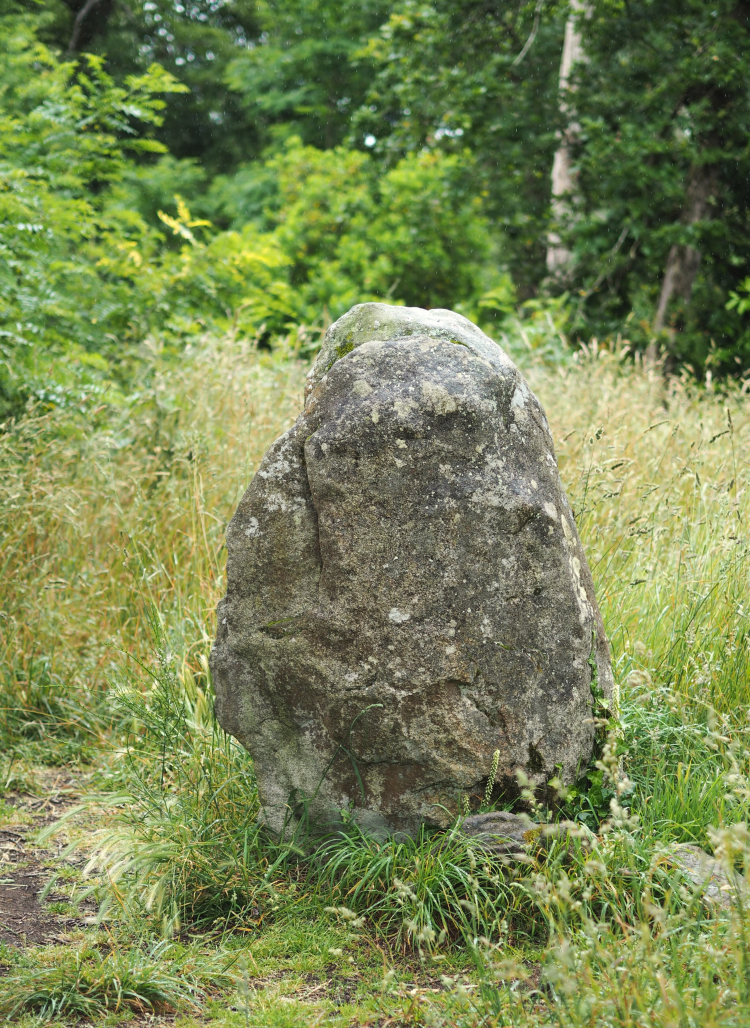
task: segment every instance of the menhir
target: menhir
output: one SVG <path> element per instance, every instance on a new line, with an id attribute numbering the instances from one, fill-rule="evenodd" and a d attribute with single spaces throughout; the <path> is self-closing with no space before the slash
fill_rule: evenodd
<path id="1" fill-rule="evenodd" d="M 519 767 L 540 790 L 554 775 L 570 783 L 592 756 L 595 729 L 591 717 L 612 699 L 613 683 L 607 643 L 591 576 L 557 469 L 550 431 L 542 408 L 505 352 L 465 318 L 453 312 L 370 304 L 357 305 L 331 327 L 309 377 L 305 408 L 294 425 L 270 447 L 228 527 L 227 594 L 218 607 L 218 635 L 211 657 L 218 720 L 253 754 L 265 821 L 277 831 L 307 813 L 320 827 L 341 820 L 343 809 L 366 830 L 415 833 L 421 823 L 446 824 L 464 799 L 482 795 L 495 750 L 500 754 L 497 789 L 510 786 Z"/>

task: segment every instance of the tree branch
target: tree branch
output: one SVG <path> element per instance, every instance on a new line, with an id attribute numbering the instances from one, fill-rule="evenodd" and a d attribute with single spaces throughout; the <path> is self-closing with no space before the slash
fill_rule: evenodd
<path id="1" fill-rule="evenodd" d="M 512 63 L 511 67 L 517 67 L 522 61 L 531 47 L 538 31 L 541 13 L 543 6 L 544 0 L 538 0 L 536 7 L 533 25 L 531 32 L 522 50 Z"/>
<path id="2" fill-rule="evenodd" d="M 75 19 L 73 29 L 67 50 L 66 57 L 70 57 L 77 48 L 82 26 L 85 19 L 92 9 L 99 4 L 102 0 L 86 0 L 85 4 L 79 11 Z"/>

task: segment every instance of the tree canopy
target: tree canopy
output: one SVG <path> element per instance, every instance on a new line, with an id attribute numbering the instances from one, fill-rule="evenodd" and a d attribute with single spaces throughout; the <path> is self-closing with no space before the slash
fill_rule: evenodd
<path id="1" fill-rule="evenodd" d="M 36 397 L 120 387 L 145 337 L 177 349 L 206 329 L 255 332 L 267 341 L 302 324 L 319 327 L 357 301 L 376 298 L 425 306 L 451 306 L 490 324 L 549 305 L 565 306 L 571 339 L 627 337 L 633 348 L 666 353 L 670 365 L 740 375 L 750 368 L 749 83 L 750 4 L 744 0 L 448 0 L 346 3 L 341 0 L 34 0 L 3 0 L 0 82 L 0 345 L 3 351 L 0 394 L 5 412 Z M 568 146 L 571 185 L 563 203 L 553 203 L 551 175 L 555 152 Z M 564 40 L 575 30 L 582 58 L 560 79 Z M 546 257 L 553 237 L 566 255 L 564 269 L 551 275 Z"/>

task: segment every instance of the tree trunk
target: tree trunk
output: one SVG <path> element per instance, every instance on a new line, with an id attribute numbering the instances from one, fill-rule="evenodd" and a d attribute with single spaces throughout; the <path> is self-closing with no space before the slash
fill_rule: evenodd
<path id="1" fill-rule="evenodd" d="M 569 121 L 554 157 L 552 173 L 552 213 L 555 220 L 560 222 L 570 214 L 570 207 L 566 199 L 574 192 L 576 182 L 572 167 L 572 146 L 578 135 L 580 126 L 574 121 Z M 584 59 L 581 34 L 578 24 L 580 17 L 589 10 L 583 0 L 571 0 L 571 13 L 566 23 L 565 33 L 559 80 L 560 110 L 566 116 L 571 113 L 566 97 L 569 89 L 569 79 L 574 64 Z M 548 234 L 547 269 L 554 277 L 563 278 L 570 269 L 572 254 L 562 243 L 559 235 L 552 231 Z"/>
<path id="2" fill-rule="evenodd" d="M 91 39 L 92 31 L 89 15 L 103 4 L 105 0 L 85 0 L 81 8 L 77 10 L 70 39 L 67 48 L 66 59 L 71 58 L 74 53 L 88 45 Z M 108 0 L 103 10 L 97 10 L 97 15 L 102 16 L 105 24 L 113 7 L 112 0 Z M 67 6 L 75 10 L 69 0 L 65 0 Z M 84 32 L 84 21 L 86 25 Z M 97 29 L 94 24 L 93 29 Z"/>
<path id="3" fill-rule="evenodd" d="M 654 323 L 654 330 L 658 332 L 664 329 L 670 301 L 676 297 L 688 303 L 690 299 L 695 278 L 701 262 L 701 252 L 693 247 L 683 244 L 675 244 L 670 248 Z M 690 173 L 685 206 L 682 211 L 680 221 L 682 225 L 692 225 L 699 221 L 708 220 L 712 215 L 711 202 L 717 186 L 717 170 L 715 166 L 707 165 L 694 165 Z"/>

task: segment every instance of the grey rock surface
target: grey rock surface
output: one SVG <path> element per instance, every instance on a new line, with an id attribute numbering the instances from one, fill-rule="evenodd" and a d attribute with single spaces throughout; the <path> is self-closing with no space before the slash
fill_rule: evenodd
<path id="1" fill-rule="evenodd" d="M 549 848 L 553 843 L 561 841 L 569 845 L 573 839 L 582 839 L 587 842 L 594 838 L 593 833 L 583 825 L 568 821 L 546 824 L 534 823 L 527 815 L 501 811 L 492 811 L 466 817 L 461 824 L 461 832 L 474 841 L 482 851 L 498 855 L 518 856 Z"/>
<path id="2" fill-rule="evenodd" d="M 332 325 L 310 375 L 305 407 L 294 426 L 270 447 L 228 527 L 227 593 L 218 608 L 218 634 L 211 658 L 218 720 L 254 757 L 265 819 L 275 830 L 299 816 L 304 804 L 319 821 L 335 820 L 346 807 L 365 829 L 414 833 L 422 823 L 449 824 L 464 794 L 482 794 L 495 749 L 500 751 L 497 789 L 512 783 L 518 766 L 542 789 L 554 774 L 569 783 L 593 752 L 592 668 L 602 696 L 611 699 L 613 684 L 607 644 L 590 574 L 569 505 L 561 486 L 550 431 L 542 408 L 505 352 L 468 320 L 452 312 L 370 304 L 358 305 Z"/>
<path id="3" fill-rule="evenodd" d="M 747 884 L 741 876 L 735 873 L 730 876 L 720 862 L 714 857 L 710 856 L 698 846 L 694 844 L 685 843 L 672 846 L 671 862 L 686 875 L 709 908 L 728 908 L 739 893 L 743 900 L 747 900 Z"/>
<path id="4" fill-rule="evenodd" d="M 517 855 L 526 853 L 529 846 L 535 836 L 539 835 L 542 826 L 534 825 L 529 817 L 502 811 L 493 811 L 488 813 L 472 815 L 465 818 L 461 825 L 461 832 L 477 843 L 481 849 L 497 854 Z"/>

